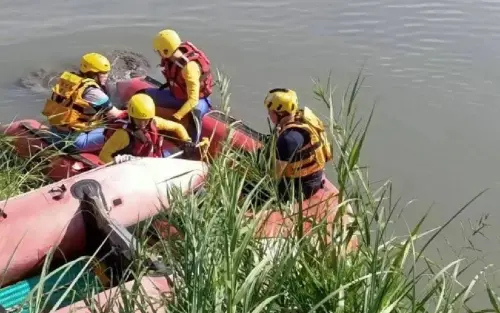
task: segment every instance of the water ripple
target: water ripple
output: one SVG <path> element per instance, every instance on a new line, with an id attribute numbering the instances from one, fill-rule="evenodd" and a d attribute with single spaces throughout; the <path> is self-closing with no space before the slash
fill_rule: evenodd
<path id="1" fill-rule="evenodd" d="M 149 44 L 150 29 L 171 26 L 207 42 L 208 48 L 219 53 L 220 62 L 240 62 L 239 53 L 251 51 L 245 58 L 240 71 L 256 72 L 255 67 L 247 64 L 258 60 L 247 61 L 246 57 L 263 57 L 285 73 L 275 76 L 289 79 L 293 76 L 316 75 L 317 66 L 322 69 L 324 64 L 346 71 L 352 71 L 356 65 L 366 61 L 366 70 L 377 76 L 382 89 L 397 86 L 412 93 L 412 99 L 420 99 L 424 103 L 434 103 L 447 96 L 458 95 L 460 103 L 482 103 L 484 99 L 498 93 L 492 86 L 498 86 L 500 77 L 494 70 L 500 63 L 500 55 L 496 51 L 497 42 L 500 43 L 500 0 L 355 0 L 336 2 L 325 0 L 214 0 L 209 2 L 196 0 L 183 4 L 153 0 L 136 1 L 128 0 L 90 0 L 86 2 L 54 0 L 49 4 L 23 0 L 4 0 L 0 13 L 0 44 L 4 49 L 13 44 L 52 37 L 65 36 L 77 40 L 105 31 L 126 38 L 121 27 L 129 26 L 139 33 L 144 31 L 143 38 L 137 40 L 136 46 L 142 49 L 146 36 Z M 15 50 L 11 48 L 1 52 L 6 57 Z M 235 48 L 230 52 L 220 51 L 223 47 Z M 50 6 L 50 19 L 43 14 Z M 111 45 L 110 40 L 95 45 Z M 1 58 L 2 66 L 10 63 Z M 97 5 L 100 10 L 90 10 Z M 474 93 L 481 99 L 476 101 Z M 72 25 L 79 25 L 77 31 Z M 130 38 L 131 45 L 136 38 Z M 268 68 L 260 65 L 263 71 Z"/>

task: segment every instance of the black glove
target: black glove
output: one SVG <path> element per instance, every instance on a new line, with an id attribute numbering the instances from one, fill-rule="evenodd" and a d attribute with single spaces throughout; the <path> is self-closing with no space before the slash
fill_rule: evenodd
<path id="1" fill-rule="evenodd" d="M 184 151 L 185 155 L 189 157 L 190 156 L 194 155 L 196 152 L 196 144 L 192 142 L 184 142 L 180 147 L 180 149 Z"/>

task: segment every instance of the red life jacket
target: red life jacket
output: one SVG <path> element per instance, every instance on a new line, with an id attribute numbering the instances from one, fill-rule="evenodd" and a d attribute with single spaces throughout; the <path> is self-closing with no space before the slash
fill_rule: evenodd
<path id="1" fill-rule="evenodd" d="M 201 72 L 199 97 L 204 98 L 209 96 L 212 94 L 212 90 L 214 83 L 210 67 L 210 61 L 203 51 L 200 50 L 191 43 L 191 42 L 187 41 L 180 44 L 179 50 L 183 53 L 183 57 L 174 62 L 168 59 L 162 59 L 161 64 L 164 68 L 162 72 L 166 80 L 170 90 L 175 98 L 182 100 L 187 100 L 188 97 L 186 83 L 182 75 L 182 70 L 189 61 L 195 61 L 200 66 Z"/>
<path id="2" fill-rule="evenodd" d="M 123 119 L 117 119 L 112 122 L 107 124 L 103 134 L 104 134 L 105 140 L 106 141 L 112 136 L 117 129 L 125 129 L 128 125 L 130 123 L 126 115 L 125 117 L 124 115 Z"/>
<path id="3" fill-rule="evenodd" d="M 127 154 L 139 157 L 162 157 L 163 136 L 159 134 L 154 120 L 149 123 L 147 131 L 145 133 L 146 141 L 143 142 L 141 139 L 134 134 L 134 129 L 131 122 L 121 120 L 116 120 L 113 124 L 109 125 L 104 134 L 107 141 L 115 131 L 120 128 L 126 130 L 129 137 L 129 144 L 124 148 L 112 154 L 113 157 L 120 154 Z"/>

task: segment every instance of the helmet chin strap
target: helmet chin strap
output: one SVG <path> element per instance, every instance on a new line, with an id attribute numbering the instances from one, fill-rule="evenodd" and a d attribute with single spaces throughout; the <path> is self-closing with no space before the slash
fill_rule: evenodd
<path id="1" fill-rule="evenodd" d="M 98 73 L 92 72 L 90 72 L 84 73 L 80 71 L 80 75 L 83 77 L 92 79 L 96 81 L 101 87 L 102 88 L 107 92 L 105 84 L 103 85 L 100 80 L 99 77 Z"/>
<path id="2" fill-rule="evenodd" d="M 135 129 L 141 129 L 139 128 L 138 128 L 133 117 L 130 117 L 130 122 L 134 128 Z M 145 128 L 144 129 L 150 124 L 153 119 L 149 119 L 148 123 L 147 123 Z"/>
<path id="3" fill-rule="evenodd" d="M 280 126 L 282 119 L 286 116 L 276 111 L 273 111 L 277 119 L 276 123 L 273 123 L 269 117 L 267 117 L 268 122 L 271 133 L 275 133 L 276 131 L 280 129 L 281 126 Z"/>
<path id="4" fill-rule="evenodd" d="M 149 141 L 149 140 L 146 136 L 146 132 L 145 134 L 146 129 L 144 128 L 138 128 L 132 119 L 132 121 L 133 131 L 135 136 L 142 142 L 145 143 Z M 148 124 L 149 126 L 149 123 Z"/>
<path id="5" fill-rule="evenodd" d="M 139 128 L 134 121 L 134 119 L 133 118 L 129 118 L 131 119 L 130 121 L 132 125 L 133 131 L 135 136 L 144 143 L 150 141 L 146 136 L 147 127 L 149 126 L 152 120 L 151 118 L 144 128 Z"/>
<path id="6" fill-rule="evenodd" d="M 282 120 L 287 117 L 289 116 L 286 114 L 285 114 L 278 112 L 274 111 L 276 112 L 277 119 L 277 123 L 278 125 L 281 124 Z"/>

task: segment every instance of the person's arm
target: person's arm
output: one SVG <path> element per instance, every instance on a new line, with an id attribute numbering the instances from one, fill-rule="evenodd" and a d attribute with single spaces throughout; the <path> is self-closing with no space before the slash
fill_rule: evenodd
<path id="1" fill-rule="evenodd" d="M 185 128 L 182 124 L 172 121 L 164 119 L 160 117 L 154 117 L 154 120 L 158 129 L 159 130 L 170 131 L 175 133 L 177 137 L 183 141 L 191 141 L 191 139 Z"/>
<path id="2" fill-rule="evenodd" d="M 110 110 L 106 112 L 106 117 L 111 120 L 122 119 L 126 117 L 127 115 L 127 111 L 125 110 L 121 110 L 113 106 Z"/>
<path id="3" fill-rule="evenodd" d="M 299 150 L 304 146 L 305 140 L 304 135 L 300 132 L 292 129 L 292 130 L 287 131 L 279 137 L 277 141 L 276 154 L 277 159 L 276 164 L 275 174 L 275 178 L 281 178 L 286 168 L 294 157 L 296 158 L 299 156 L 296 156 Z"/>
<path id="4" fill-rule="evenodd" d="M 108 119 L 113 120 L 124 117 L 126 113 L 126 111 L 116 108 L 112 103 L 109 97 L 102 89 L 90 87 L 85 91 L 83 95 L 83 99 L 89 102 L 94 110 L 101 113 L 105 115 Z"/>
<path id="5" fill-rule="evenodd" d="M 113 155 L 115 152 L 125 148 L 129 143 L 130 138 L 126 131 L 122 129 L 117 129 L 109 139 L 105 143 L 99 155 L 99 157 L 103 162 L 108 163 L 113 161 Z"/>
<path id="6" fill-rule="evenodd" d="M 194 61 L 190 61 L 182 70 L 182 74 L 184 78 L 186 83 L 188 99 L 183 105 L 173 116 L 175 119 L 180 120 L 193 109 L 197 105 L 199 101 L 200 79 L 201 75 L 201 71 L 199 65 Z"/>

